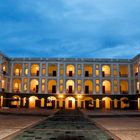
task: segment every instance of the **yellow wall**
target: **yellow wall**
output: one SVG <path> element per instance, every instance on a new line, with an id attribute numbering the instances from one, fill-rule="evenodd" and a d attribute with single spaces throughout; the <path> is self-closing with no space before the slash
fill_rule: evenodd
<path id="1" fill-rule="evenodd" d="M 102 68 L 102 72 L 103 70 L 105 74 L 110 75 L 110 66 L 106 65 L 105 64 Z"/>

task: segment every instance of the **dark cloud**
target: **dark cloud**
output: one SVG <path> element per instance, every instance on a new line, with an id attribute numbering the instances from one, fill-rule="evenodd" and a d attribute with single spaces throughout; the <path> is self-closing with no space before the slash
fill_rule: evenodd
<path id="1" fill-rule="evenodd" d="M 135 2 L 131 0 L 126 1 L 118 0 L 81 0 L 73 0 L 69 1 L 63 0 L 55 1 L 57 0 L 25 0 L 21 1 L 13 0 L 0 0 L 0 50 L 10 56 L 15 57 L 95 57 L 107 57 L 118 58 L 130 58 L 140 52 L 140 23 L 140 0 L 135 0 Z"/>

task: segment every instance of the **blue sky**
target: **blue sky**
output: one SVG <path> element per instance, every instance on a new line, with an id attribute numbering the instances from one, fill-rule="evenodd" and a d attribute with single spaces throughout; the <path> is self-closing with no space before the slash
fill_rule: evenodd
<path id="1" fill-rule="evenodd" d="M 131 58 L 140 52 L 140 0 L 129 0 L 125 1 L 119 0 L 0 0 L 0 50 L 7 55 L 13 57 L 74 57 L 78 58 L 82 57 L 105 58 Z"/>

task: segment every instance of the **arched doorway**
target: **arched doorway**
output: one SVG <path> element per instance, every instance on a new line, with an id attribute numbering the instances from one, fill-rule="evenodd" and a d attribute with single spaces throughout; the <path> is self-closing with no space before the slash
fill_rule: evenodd
<path id="1" fill-rule="evenodd" d="M 36 100 L 38 100 L 38 97 L 34 96 L 31 96 L 29 99 L 29 108 L 35 108 L 36 106 Z"/>
<path id="2" fill-rule="evenodd" d="M 16 76 L 20 76 L 22 73 L 22 65 L 20 64 L 15 64 L 14 67 L 14 75 Z"/>
<path id="3" fill-rule="evenodd" d="M 39 89 L 39 83 L 37 79 L 32 79 L 30 82 L 30 92 L 34 93 L 38 93 Z"/>
<path id="4" fill-rule="evenodd" d="M 56 80 L 49 80 L 48 83 L 48 93 L 52 94 L 50 93 L 56 93 L 56 89 L 57 91 L 56 87 L 57 83 Z"/>
<path id="5" fill-rule="evenodd" d="M 67 97 L 65 100 L 65 108 L 68 109 L 75 109 L 75 98 L 70 96 L 71 97 Z"/>
<path id="6" fill-rule="evenodd" d="M 102 108 L 105 109 L 111 109 L 112 106 L 111 101 L 112 101 L 111 98 L 107 97 L 104 97 L 102 100 Z"/>
<path id="7" fill-rule="evenodd" d="M 128 81 L 125 80 L 121 80 L 120 83 L 120 93 L 123 94 L 128 94 Z"/>
<path id="8" fill-rule="evenodd" d="M 93 109 L 94 107 L 94 102 L 93 98 L 89 97 L 86 97 L 85 100 L 85 109 Z"/>
<path id="9" fill-rule="evenodd" d="M 17 95 L 16 95 L 12 97 L 11 106 L 12 107 L 18 107 L 16 108 L 20 107 L 20 97 Z"/>
<path id="10" fill-rule="evenodd" d="M 84 83 L 84 88 L 85 94 L 92 94 L 93 90 L 93 84 L 91 80 L 86 80 Z"/>
<path id="11" fill-rule="evenodd" d="M 109 80 L 104 80 L 102 83 L 102 92 L 105 94 L 110 94 L 111 92 L 111 84 Z"/>
<path id="12" fill-rule="evenodd" d="M 66 70 L 66 75 L 70 77 L 74 76 L 75 72 L 75 68 L 74 65 L 67 65 Z"/>
<path id="13" fill-rule="evenodd" d="M 40 68 L 38 64 L 32 64 L 31 67 L 31 76 L 39 76 L 39 70 Z"/>
<path id="14" fill-rule="evenodd" d="M 110 66 L 108 65 L 103 65 L 102 68 L 102 76 L 105 77 L 110 76 Z"/>
<path id="15" fill-rule="evenodd" d="M 56 97 L 52 96 L 49 96 L 47 99 L 47 105 L 46 103 L 47 108 L 49 108 L 53 109 L 57 108 L 57 101 Z"/>
<path id="16" fill-rule="evenodd" d="M 74 84 L 74 81 L 72 80 L 68 80 L 66 83 L 66 93 L 74 93 L 75 88 L 74 90 L 75 87 Z"/>
<path id="17" fill-rule="evenodd" d="M 13 92 L 16 92 L 17 93 L 21 91 L 21 80 L 19 79 L 14 79 L 13 84 Z"/>

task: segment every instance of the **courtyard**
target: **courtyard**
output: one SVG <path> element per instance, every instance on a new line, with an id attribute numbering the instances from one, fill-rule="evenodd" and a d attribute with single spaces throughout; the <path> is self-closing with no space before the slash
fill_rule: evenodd
<path id="1" fill-rule="evenodd" d="M 33 140 L 37 139 L 46 140 L 114 140 L 139 140 L 140 136 L 140 112 L 136 111 L 129 111 L 121 110 L 116 111 L 114 110 L 112 111 L 102 110 L 54 110 L 34 109 L 0 109 L 0 139 L 5 140 Z"/>

